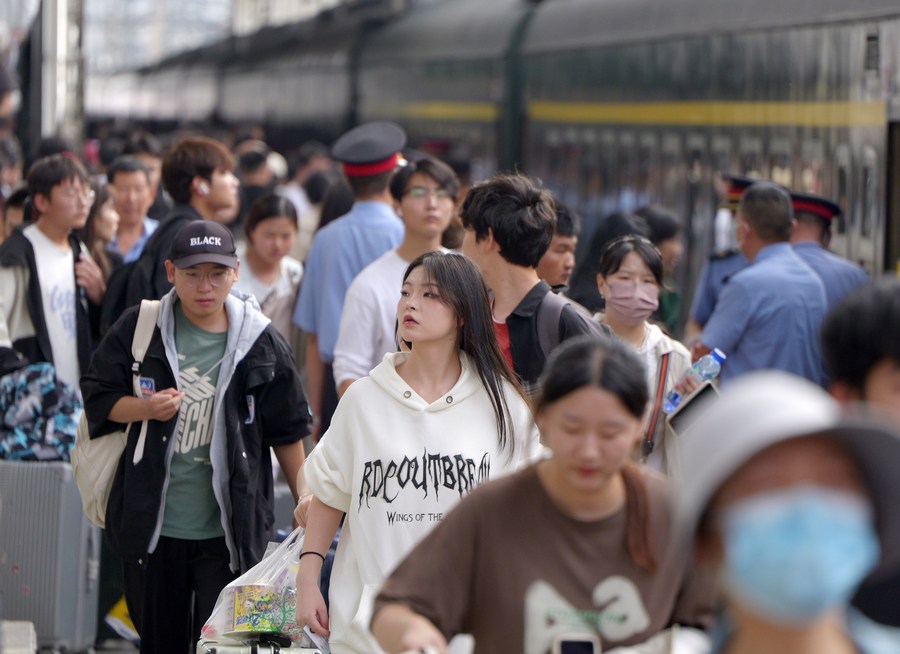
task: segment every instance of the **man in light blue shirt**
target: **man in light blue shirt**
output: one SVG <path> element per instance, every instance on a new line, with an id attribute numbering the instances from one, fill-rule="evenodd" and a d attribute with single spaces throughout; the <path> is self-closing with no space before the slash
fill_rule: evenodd
<path id="1" fill-rule="evenodd" d="M 306 357 L 307 391 L 313 416 L 312 436 L 316 439 L 327 430 L 337 399 L 331 367 L 346 291 L 357 274 L 372 261 L 400 244 L 404 233 L 403 224 L 393 209 L 389 183 L 401 160 L 400 151 L 406 143 L 406 133 L 396 124 L 387 122 L 373 122 L 356 127 L 342 136 L 332 147 L 332 156 L 343 163 L 343 168 L 356 200 L 350 212 L 324 227 L 316 234 L 309 253 L 293 322 L 307 333 Z"/>
<path id="2" fill-rule="evenodd" d="M 863 268 L 831 252 L 827 249 L 831 236 L 831 226 L 834 218 L 841 213 L 840 207 L 829 200 L 811 194 L 792 193 L 791 197 L 795 216 L 795 223 L 791 239 L 791 243 L 796 253 L 822 280 L 826 295 L 827 306 L 830 311 L 846 294 L 870 281 L 869 275 Z"/>
<path id="3" fill-rule="evenodd" d="M 109 244 L 109 249 L 122 255 L 124 263 L 136 261 L 140 256 L 147 241 L 160 223 L 148 217 L 147 213 L 153 202 L 153 196 L 151 190 L 151 174 L 149 168 L 134 156 L 120 156 L 108 168 L 107 175 L 114 206 L 120 218 L 117 234 Z"/>
<path id="4" fill-rule="evenodd" d="M 751 265 L 733 276 L 724 288 L 713 313 L 692 353 L 695 359 L 716 347 L 729 356 L 722 367 L 721 382 L 725 384 L 741 374 L 757 369 L 778 369 L 793 373 L 821 384 L 824 378 L 818 332 L 826 311 L 825 289 L 819 277 L 798 257 L 789 244 L 794 220 L 790 196 L 780 187 L 770 182 L 758 182 L 745 191 L 738 208 L 737 231 L 741 249 Z"/>

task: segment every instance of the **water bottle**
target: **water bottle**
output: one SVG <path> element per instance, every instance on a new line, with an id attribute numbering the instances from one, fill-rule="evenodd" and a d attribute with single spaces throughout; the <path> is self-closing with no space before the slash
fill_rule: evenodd
<path id="1" fill-rule="evenodd" d="M 665 396 L 663 410 L 670 415 L 678 406 L 683 398 L 677 389 L 682 388 L 686 379 L 691 378 L 699 385 L 705 381 L 711 381 L 717 378 L 721 370 L 721 365 L 727 357 L 721 350 L 715 348 L 709 353 L 697 360 L 685 374 Z"/>

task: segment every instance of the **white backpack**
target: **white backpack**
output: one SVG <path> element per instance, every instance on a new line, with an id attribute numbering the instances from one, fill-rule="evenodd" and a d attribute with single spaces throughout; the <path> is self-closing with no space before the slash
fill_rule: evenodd
<path id="1" fill-rule="evenodd" d="M 82 411 L 73 448 L 71 452 L 71 462 L 75 479 L 82 501 L 84 512 L 92 523 L 102 528 L 105 526 L 106 511 L 109 495 L 117 467 L 126 445 L 130 423 L 123 429 L 92 439 L 89 434 L 86 413 Z M 133 390 L 135 397 L 142 397 L 140 385 L 140 367 L 151 340 L 159 312 L 159 301 L 143 300 L 132 341 L 132 354 Z M 142 459 L 148 423 L 143 420 L 134 459 L 134 464 Z"/>

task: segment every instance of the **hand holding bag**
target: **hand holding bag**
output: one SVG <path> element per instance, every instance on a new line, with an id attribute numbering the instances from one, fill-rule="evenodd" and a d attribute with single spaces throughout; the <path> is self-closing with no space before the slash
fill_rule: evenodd
<path id="1" fill-rule="evenodd" d="M 304 530 L 298 527 L 259 563 L 222 590 L 211 615 L 201 630 L 201 638 L 219 640 L 224 637 L 239 640 L 269 636 L 278 636 L 290 639 L 293 643 L 292 647 L 314 647 L 300 625 L 296 621 L 296 575 L 304 538 Z"/>

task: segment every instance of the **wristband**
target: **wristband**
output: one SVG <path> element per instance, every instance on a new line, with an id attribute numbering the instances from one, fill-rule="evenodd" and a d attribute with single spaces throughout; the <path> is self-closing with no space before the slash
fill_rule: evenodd
<path id="1" fill-rule="evenodd" d="M 301 553 L 298 558 L 298 561 L 302 559 L 304 556 L 309 555 L 314 555 L 320 557 L 322 560 L 324 564 L 325 561 L 325 556 L 322 554 L 318 552 L 312 551 L 307 551 Z"/>

